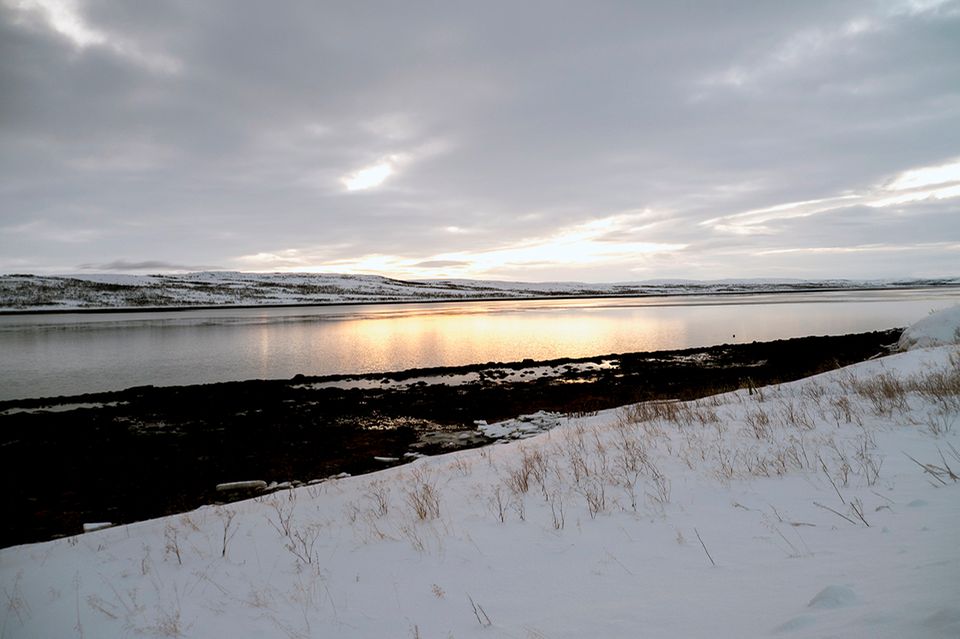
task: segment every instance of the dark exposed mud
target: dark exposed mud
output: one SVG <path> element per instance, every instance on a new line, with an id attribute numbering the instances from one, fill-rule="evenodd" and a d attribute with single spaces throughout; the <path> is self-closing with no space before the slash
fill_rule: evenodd
<path id="1" fill-rule="evenodd" d="M 362 376 L 295 377 L 291 380 L 261 380 L 178 387 L 145 387 L 73 397 L 0 402 L 0 466 L 7 491 L 6 513 L 0 528 L 0 545 L 6 546 L 80 532 L 85 521 L 124 523 L 183 511 L 230 497 L 214 489 L 220 483 L 240 480 L 307 481 L 344 472 L 357 475 L 409 459 L 411 454 L 432 454 L 490 442 L 474 427 L 475 420 L 497 421 L 539 411 L 581 414 L 645 400 L 668 398 L 688 399 L 747 386 L 792 380 L 882 354 L 899 336 L 899 330 L 832 337 L 814 337 L 676 351 L 618 354 L 543 362 L 493 363 Z"/>

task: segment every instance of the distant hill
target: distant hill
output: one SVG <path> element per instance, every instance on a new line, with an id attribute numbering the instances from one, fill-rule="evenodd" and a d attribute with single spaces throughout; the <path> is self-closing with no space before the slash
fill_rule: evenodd
<path id="1" fill-rule="evenodd" d="M 198 272 L 185 274 L 132 275 L 106 274 L 50 276 L 14 274 L 0 276 L 0 310 L 51 310 L 215 306 L 243 306 L 497 299 L 749 293 L 960 286 L 960 278 L 877 280 L 816 280 L 753 279 L 704 281 L 682 280 L 658 280 L 606 284 L 567 282 L 534 283 L 475 280 L 402 280 L 372 275 L 216 272 Z"/>

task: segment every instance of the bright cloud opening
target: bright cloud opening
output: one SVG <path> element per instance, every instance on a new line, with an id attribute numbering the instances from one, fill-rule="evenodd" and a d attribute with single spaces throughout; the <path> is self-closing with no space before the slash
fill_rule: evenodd
<path id="1" fill-rule="evenodd" d="M 885 188 L 897 191 L 924 187 L 954 182 L 960 182 L 960 159 L 946 164 L 909 170 L 902 173 Z"/>
<path id="2" fill-rule="evenodd" d="M 49 29 L 61 36 L 79 49 L 94 47 L 104 48 L 125 59 L 153 71 L 165 74 L 177 74 L 181 67 L 180 62 L 162 53 L 145 51 L 138 44 L 120 36 L 98 29 L 86 21 L 76 0 L 0 0 L 5 4 L 25 14 L 33 14 L 40 17 Z"/>
<path id="3" fill-rule="evenodd" d="M 104 45 L 108 39 L 104 33 L 86 24 L 80 13 L 76 2 L 71 0 L 14 0 L 8 4 L 22 11 L 34 11 L 41 14 L 51 29 L 68 39 L 76 46 L 83 48 L 89 46 Z"/>
<path id="4" fill-rule="evenodd" d="M 960 197 L 960 184 L 957 185 L 934 189 L 926 189 L 914 191 L 872 201 L 866 202 L 866 205 L 875 208 L 879 208 L 929 200 L 940 200 Z"/>
<path id="5" fill-rule="evenodd" d="M 391 162 L 385 161 L 375 165 L 361 169 L 341 179 L 341 181 L 345 186 L 348 191 L 359 191 L 366 190 L 380 186 L 384 181 L 394 173 L 394 168 Z"/>
<path id="6" fill-rule="evenodd" d="M 864 206 L 876 209 L 929 201 L 945 200 L 960 197 L 960 159 L 945 164 L 905 170 L 889 181 L 860 192 L 819 199 L 788 203 L 707 219 L 699 224 L 719 232 L 736 235 L 775 234 L 777 229 L 770 223 L 790 219 L 830 213 L 854 206 Z"/>

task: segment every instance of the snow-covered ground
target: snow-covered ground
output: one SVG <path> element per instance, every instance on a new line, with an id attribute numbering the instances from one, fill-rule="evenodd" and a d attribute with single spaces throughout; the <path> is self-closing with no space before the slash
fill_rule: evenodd
<path id="1" fill-rule="evenodd" d="M 793 383 L 679 403 L 647 403 L 561 421 L 554 429 L 525 440 L 429 458 L 367 476 L 340 478 L 251 500 L 0 551 L 1 637 L 605 637 L 960 637 L 960 422 L 960 347 L 947 344 L 904 352 Z M 960 316 L 955 308 L 911 329 L 915 345 L 934 334 L 955 336 Z"/>
<path id="2" fill-rule="evenodd" d="M 64 276 L 0 275 L 0 310 L 63 310 L 79 308 L 119 308 L 214 305 L 264 305 L 324 303 L 532 298 L 575 296 L 652 295 L 781 292 L 798 290 L 877 289 L 960 285 L 960 277 L 929 280 L 834 280 L 808 281 L 774 279 L 702 281 L 672 280 L 602 284 L 567 282 L 511 282 L 468 280 L 428 280 L 406 281 L 371 275 L 218 272 L 199 272 L 184 274 L 148 275 L 94 274 Z"/>

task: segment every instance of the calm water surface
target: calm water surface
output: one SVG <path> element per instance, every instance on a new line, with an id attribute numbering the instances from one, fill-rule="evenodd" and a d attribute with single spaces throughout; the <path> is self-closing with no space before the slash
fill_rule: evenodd
<path id="1" fill-rule="evenodd" d="M 565 357 L 582 357 L 612 353 L 672 349 L 811 335 L 841 334 L 906 326 L 934 310 L 960 303 L 960 289 L 919 290 L 619 299 L 556 300 L 254 309 L 233 309 L 166 312 L 0 316 L 0 400 L 123 389 L 141 384 L 175 385 L 261 378 L 288 378 L 299 373 L 310 375 L 377 372 L 419 367 Z"/>

